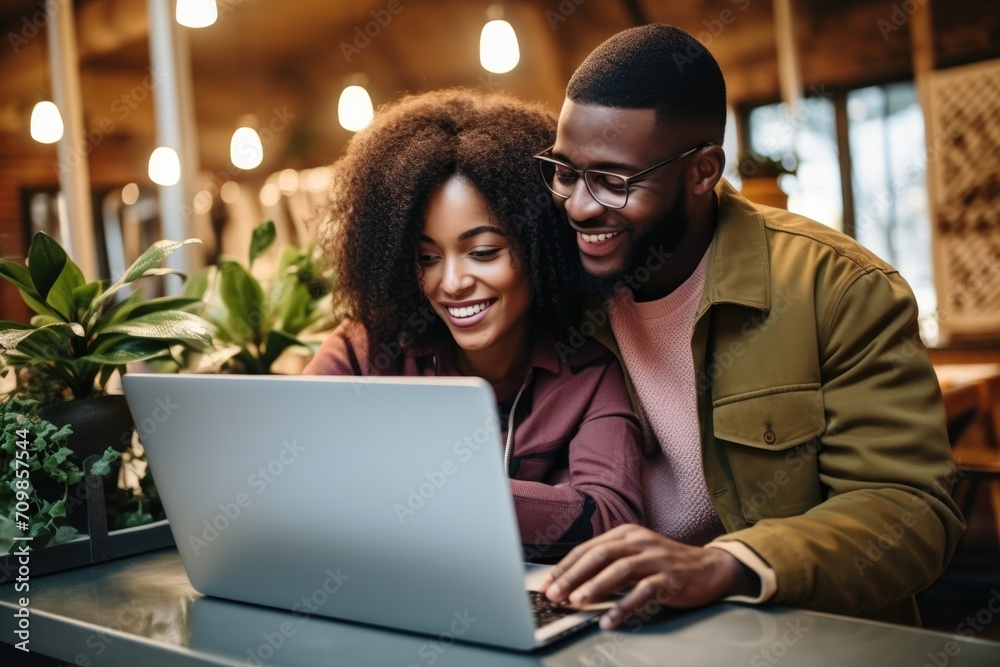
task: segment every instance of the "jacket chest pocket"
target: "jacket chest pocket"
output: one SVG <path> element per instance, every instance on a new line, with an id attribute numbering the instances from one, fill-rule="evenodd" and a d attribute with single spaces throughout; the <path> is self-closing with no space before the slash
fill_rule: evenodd
<path id="1" fill-rule="evenodd" d="M 744 517 L 750 523 L 765 519 L 800 515 L 820 502 L 823 496 L 818 473 L 819 437 L 826 431 L 825 414 L 819 383 L 764 390 L 718 400 L 713 405 L 713 433 L 727 454 Z"/>

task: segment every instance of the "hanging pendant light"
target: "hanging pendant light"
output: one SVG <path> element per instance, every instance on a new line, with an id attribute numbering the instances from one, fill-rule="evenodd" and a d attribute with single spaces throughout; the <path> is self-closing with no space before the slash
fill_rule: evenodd
<path id="1" fill-rule="evenodd" d="M 374 113 L 371 99 L 368 92 L 362 85 L 349 85 L 342 91 L 338 105 L 338 119 L 342 127 L 350 131 L 355 132 L 365 128 L 372 121 Z"/>
<path id="2" fill-rule="evenodd" d="M 519 63 L 519 48 L 517 38 L 513 28 L 510 23 L 503 19 L 503 9 L 498 5 L 491 5 L 487 11 L 487 16 L 490 20 L 484 25 L 481 35 L 480 46 L 480 58 L 483 68 L 494 73 L 505 73 L 510 71 Z"/>
<path id="3" fill-rule="evenodd" d="M 263 162 L 263 149 L 260 137 L 256 130 L 248 126 L 242 126 L 235 130 L 231 140 L 230 154 L 233 165 L 244 170 L 250 170 L 255 168 Z"/>
<path id="4" fill-rule="evenodd" d="M 148 168 L 148 173 L 151 180 L 155 183 L 162 186 L 172 186 L 177 184 L 180 179 L 180 161 L 177 153 L 173 148 L 161 146 L 155 149 L 150 156 Z"/>
<path id="5" fill-rule="evenodd" d="M 32 111 L 30 122 L 30 133 L 32 138 L 39 143 L 48 144 L 57 142 L 62 138 L 64 127 L 59 110 L 52 101 L 41 101 L 36 104 Z"/>
<path id="6" fill-rule="evenodd" d="M 207 27 L 215 23 L 218 17 L 218 12 L 215 0 L 177 0 L 175 19 L 181 25 L 191 28 L 202 28 Z"/>

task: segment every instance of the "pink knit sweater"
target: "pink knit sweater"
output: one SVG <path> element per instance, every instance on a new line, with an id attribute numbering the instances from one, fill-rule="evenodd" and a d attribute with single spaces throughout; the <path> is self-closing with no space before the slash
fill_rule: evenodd
<path id="1" fill-rule="evenodd" d="M 644 461 L 643 484 L 646 524 L 654 530 L 684 543 L 701 546 L 724 532 L 711 501 L 704 479 L 696 398 L 696 379 L 691 348 L 691 341 L 696 314 L 705 285 L 708 251 L 694 273 L 672 293 L 656 301 L 636 303 L 630 290 L 619 292 L 610 303 L 611 324 L 643 412 L 647 438 L 654 438 L 660 451 Z"/>

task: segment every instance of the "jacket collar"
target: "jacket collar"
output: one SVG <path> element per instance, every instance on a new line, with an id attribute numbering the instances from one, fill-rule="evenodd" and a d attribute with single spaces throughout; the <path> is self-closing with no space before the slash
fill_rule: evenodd
<path id="1" fill-rule="evenodd" d="M 718 205 L 717 227 L 711 248 L 705 289 L 698 313 L 699 318 L 712 304 L 729 303 L 751 307 L 766 311 L 770 309 L 770 267 L 763 215 L 757 207 L 746 199 L 726 180 L 722 178 L 715 188 Z"/>

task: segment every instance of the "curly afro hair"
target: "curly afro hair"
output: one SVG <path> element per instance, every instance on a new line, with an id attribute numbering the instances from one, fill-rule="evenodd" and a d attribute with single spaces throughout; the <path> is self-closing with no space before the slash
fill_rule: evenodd
<path id="1" fill-rule="evenodd" d="M 447 328 L 428 304 L 417 282 L 416 243 L 431 196 L 454 174 L 465 178 L 478 189 L 526 270 L 534 291 L 532 311 L 534 329 L 560 341 L 578 318 L 581 298 L 574 286 L 574 266 L 579 263 L 573 235 L 552 204 L 532 156 L 555 142 L 556 115 L 545 107 L 500 94 L 482 94 L 459 88 L 409 96 L 380 108 L 372 123 L 349 141 L 345 156 L 334 165 L 334 177 L 325 214 L 315 231 L 319 243 L 338 271 L 338 304 L 349 317 L 362 322 L 373 342 L 421 345 L 451 340 Z"/>

